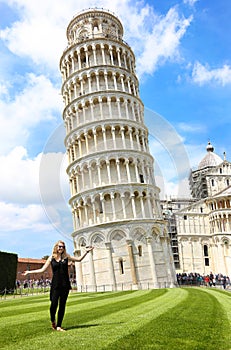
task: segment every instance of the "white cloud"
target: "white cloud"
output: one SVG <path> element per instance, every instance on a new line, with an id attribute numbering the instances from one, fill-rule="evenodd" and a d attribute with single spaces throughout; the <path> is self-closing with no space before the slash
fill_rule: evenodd
<path id="1" fill-rule="evenodd" d="M 0 163 L 5 165 L 1 167 L 0 178 L 0 191 L 1 195 L 0 210 L 0 231 L 16 231 L 24 229 L 28 229 L 36 231 L 47 231 L 50 225 L 63 234 L 72 231 L 72 221 L 69 208 L 67 204 L 68 200 L 69 192 L 68 178 L 65 172 L 66 163 L 64 154 L 60 153 L 52 153 L 44 155 L 40 154 L 35 159 L 30 159 L 27 154 L 26 149 L 22 147 L 17 147 L 7 155 L 0 157 Z M 44 182 L 40 181 L 44 178 Z"/>
<path id="2" fill-rule="evenodd" d="M 0 98 L 2 96 L 6 96 L 8 93 L 7 85 L 6 84 L 2 82 L 2 84 L 0 81 Z"/>
<path id="3" fill-rule="evenodd" d="M 137 67 L 138 75 L 140 76 L 145 73 L 152 74 L 156 70 L 158 66 L 163 64 L 167 60 L 173 61 L 174 60 L 179 60 L 179 49 L 180 41 L 184 35 L 188 26 L 192 20 L 192 17 L 187 19 L 183 18 L 180 18 L 178 12 L 173 8 L 168 11 L 167 16 L 158 18 L 151 31 L 146 33 L 142 32 L 142 36 L 139 43 L 141 52 L 137 58 Z"/>
<path id="4" fill-rule="evenodd" d="M 184 4 L 186 4 L 192 7 L 196 4 L 195 3 L 199 1 L 200 0 L 184 0 L 184 2 L 183 0 Z"/>
<path id="5" fill-rule="evenodd" d="M 0 150 L 0 154 L 5 154 L 18 145 L 25 145 L 30 134 L 30 130 L 42 122 L 55 122 L 55 114 L 61 114 L 61 107 L 62 101 L 58 91 L 52 84 L 50 80 L 43 76 L 36 76 L 31 73 L 26 76 L 26 84 L 22 91 L 11 100 L 9 98 L 0 100 L 0 122 L 1 126 L 0 131 L 0 137 L 1 141 Z"/>
<path id="6" fill-rule="evenodd" d="M 195 124 L 183 122 L 177 124 L 177 128 L 182 132 L 187 132 L 191 133 L 200 132 L 205 132 L 206 130 L 206 125 L 204 124 Z"/>
<path id="7" fill-rule="evenodd" d="M 156 69 L 157 65 L 162 64 L 167 60 L 176 60 L 179 56 L 179 49 L 180 41 L 191 21 L 192 17 L 187 19 L 180 16 L 175 8 L 171 8 L 165 16 L 157 16 L 151 6 L 138 2 L 131 4 L 129 0 L 119 1 L 78 1 L 78 5 L 75 0 L 66 2 L 59 0 L 54 1 L 50 0 L 42 5 L 37 1 L 32 1 L 19 0 L 15 1 L 9 1 L 7 5 L 16 6 L 22 18 L 11 26 L 1 31 L 1 36 L 11 51 L 15 54 L 22 57 L 26 56 L 31 59 L 38 65 L 47 67 L 53 71 L 58 76 L 58 67 L 59 59 L 67 44 L 67 40 L 65 36 L 65 30 L 69 22 L 75 14 L 83 9 L 91 7 L 102 7 L 116 13 L 123 23 L 125 31 L 125 39 L 134 50 L 137 56 L 137 72 L 139 76 L 145 73 L 153 73 Z M 52 12 L 52 16 L 48 15 Z"/>
<path id="8" fill-rule="evenodd" d="M 28 229 L 38 231 L 43 231 L 47 230 L 50 225 L 48 222 L 44 212 L 41 205 L 37 205 L 33 204 L 24 206 L 22 205 L 10 203 L 0 202 L 0 231 L 8 232 L 9 231 L 15 231 L 24 229 Z"/>
<path id="9" fill-rule="evenodd" d="M 2 165 L 0 175 L 0 186 L 1 200 L 7 203 L 21 204 L 25 205 L 41 203 L 41 197 L 46 197 L 46 204 L 53 205 L 57 200 L 66 202 L 65 196 L 69 195 L 68 178 L 64 168 L 66 168 L 65 155 L 60 152 L 58 153 L 39 154 L 33 159 L 29 158 L 26 149 L 19 145 L 6 155 L 0 157 L 0 162 Z M 44 195 L 40 195 L 42 191 Z"/>
<path id="10" fill-rule="evenodd" d="M 207 66 L 203 66 L 201 63 L 197 62 L 194 65 L 192 73 L 192 80 L 200 85 L 204 85 L 211 82 L 215 82 L 216 84 L 224 86 L 231 83 L 231 67 L 228 65 L 223 65 L 223 67 L 214 69 L 210 69 L 210 67 L 206 65 Z"/>
<path id="11" fill-rule="evenodd" d="M 34 159 L 29 159 L 27 153 L 26 149 L 21 146 L 18 146 L 12 150 L 9 154 L 0 157 L 0 162 L 3 166 L 1 167 L 0 178 L 0 186 L 1 200 L 6 202 L 17 203 L 17 204 L 21 203 L 25 205 L 29 203 L 39 203 L 38 180 L 38 173 L 40 160 L 39 156 Z"/>

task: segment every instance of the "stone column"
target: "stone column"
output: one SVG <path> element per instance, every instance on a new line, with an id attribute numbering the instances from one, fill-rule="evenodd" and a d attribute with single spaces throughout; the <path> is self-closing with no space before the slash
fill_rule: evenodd
<path id="1" fill-rule="evenodd" d="M 112 51 L 112 47 L 110 44 L 109 49 L 110 56 L 111 62 L 111 64 L 114 65 L 114 63 Z"/>
<path id="2" fill-rule="evenodd" d="M 108 160 L 106 160 L 107 173 L 108 177 L 108 183 L 111 184 L 111 178 L 110 165 L 110 161 Z"/>
<path id="3" fill-rule="evenodd" d="M 103 61 L 104 66 L 106 64 L 105 59 L 104 45 L 102 43 L 101 45 L 101 49 Z"/>
<path id="4" fill-rule="evenodd" d="M 120 166 L 120 162 L 118 158 L 117 157 L 116 162 L 117 174 L 119 184 L 121 181 Z"/>
<path id="5" fill-rule="evenodd" d="M 107 76 L 107 72 L 105 69 L 104 74 L 104 78 L 105 82 L 106 90 L 108 90 L 108 81 Z"/>
<path id="6" fill-rule="evenodd" d="M 130 171 L 129 166 L 129 161 L 127 158 L 125 161 L 126 172 L 127 174 L 127 180 L 129 184 L 131 181 Z"/>
<path id="7" fill-rule="evenodd" d="M 173 266 L 173 258 L 172 253 L 169 248 L 170 246 L 170 241 L 169 237 L 165 236 L 162 236 L 161 239 L 161 243 L 163 250 L 164 257 L 166 265 L 168 277 L 168 281 L 170 284 L 170 288 L 174 287 L 174 281 L 176 284 L 176 277 L 175 272 Z"/>
<path id="8" fill-rule="evenodd" d="M 112 215 L 113 220 L 116 220 L 116 216 L 115 213 L 116 215 L 115 209 L 114 194 L 112 191 L 111 196 L 111 201 Z"/>
<path id="9" fill-rule="evenodd" d="M 121 129 L 121 134 L 123 147 L 125 150 L 126 146 L 125 139 L 124 131 L 124 127 L 121 127 L 120 131 Z"/>
<path id="10" fill-rule="evenodd" d="M 127 246 L 129 258 L 131 271 L 131 275 L 133 284 L 137 284 L 138 282 L 137 283 L 137 278 L 135 264 L 134 258 L 133 251 L 132 241 L 131 240 L 127 240 Z"/>
<path id="11" fill-rule="evenodd" d="M 95 45 L 92 45 L 93 54 L 94 60 L 94 65 L 97 65 L 96 54 L 96 50 Z"/>
<path id="12" fill-rule="evenodd" d="M 83 285 L 83 275 L 82 266 L 82 262 L 77 262 L 75 263 L 76 275 L 77 287 L 78 291 L 81 291 L 81 289 Z M 79 250 L 75 250 L 74 252 L 74 256 L 76 257 L 80 257 L 81 255 L 81 251 Z"/>
<path id="13" fill-rule="evenodd" d="M 112 255 L 111 242 L 105 242 L 106 250 L 107 248 L 108 258 L 109 271 L 110 279 L 110 283 L 112 284 L 113 288 L 113 290 L 115 290 L 117 289 L 116 285 L 116 281 L 114 268 L 113 259 Z"/>
<path id="14" fill-rule="evenodd" d="M 153 238 L 149 236 L 146 240 L 147 242 L 148 251 L 149 255 L 149 259 L 150 263 L 152 276 L 154 288 L 159 288 L 159 284 L 158 282 L 156 270 L 154 258 L 152 248 L 152 242 Z"/>
<path id="15" fill-rule="evenodd" d="M 117 102 L 116 100 L 118 111 L 118 115 L 120 119 L 122 118 L 121 113 L 120 103 L 120 99 L 118 98 L 117 97 Z"/>
<path id="16" fill-rule="evenodd" d="M 133 218 L 136 218 L 137 217 L 136 212 L 135 203 L 134 194 L 131 194 L 131 202 L 132 206 Z"/>
<path id="17" fill-rule="evenodd" d="M 90 282 L 93 287 L 94 290 L 96 290 L 96 280 L 95 271 L 93 257 L 93 251 L 90 251 L 88 254 L 89 258 L 89 262 L 90 278 Z"/>
<path id="18" fill-rule="evenodd" d="M 122 207 L 124 219 L 125 218 L 127 217 L 126 212 L 125 201 L 125 197 L 123 193 L 121 196 Z"/>

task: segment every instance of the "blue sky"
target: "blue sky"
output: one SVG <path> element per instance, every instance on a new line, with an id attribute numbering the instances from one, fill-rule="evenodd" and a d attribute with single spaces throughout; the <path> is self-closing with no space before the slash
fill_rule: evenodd
<path id="1" fill-rule="evenodd" d="M 150 133 L 150 150 L 155 160 L 155 172 L 157 184 L 161 189 L 161 197 L 180 196 L 189 193 L 187 179 L 190 169 L 196 167 L 205 154 L 206 143 L 211 140 L 217 154 L 222 157 L 225 150 L 228 161 L 231 160 L 230 126 L 231 96 L 231 38 L 230 27 L 231 7 L 230 0 L 156 0 L 151 1 L 105 0 L 98 1 L 84 0 L 48 0 L 40 2 L 36 0 L 0 0 L 0 139 L 0 158 L 1 162 L 0 183 L 0 250 L 17 253 L 19 257 L 32 257 L 39 258 L 50 253 L 54 242 L 59 239 L 65 239 L 70 254 L 74 250 L 70 236 L 72 229 L 72 220 L 67 202 L 69 197 L 68 179 L 65 172 L 66 162 L 65 152 L 63 144 L 64 130 L 62 123 L 62 112 L 61 79 L 59 69 L 59 60 L 67 44 L 66 37 L 66 28 L 72 17 L 83 9 L 95 7 L 108 9 L 116 14 L 124 25 L 124 39 L 135 51 L 137 74 L 140 80 L 140 95 L 145 107 L 145 121 Z"/>

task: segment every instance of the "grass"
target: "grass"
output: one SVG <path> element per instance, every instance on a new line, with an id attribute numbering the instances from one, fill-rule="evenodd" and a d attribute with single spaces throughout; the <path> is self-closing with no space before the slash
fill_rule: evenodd
<path id="1" fill-rule="evenodd" d="M 166 289 L 143 291 L 92 293 L 78 293 L 74 292 L 69 295 L 65 317 L 62 326 L 68 330 L 64 333 L 51 331 L 49 317 L 49 295 L 24 296 L 13 299 L 0 300 L 0 349 L 15 350 L 38 350 L 70 350 L 74 349 L 83 350 L 122 350 L 131 349 L 138 350 L 142 349 L 188 350 L 227 350 L 231 349 L 231 293 L 214 289 L 196 288 L 176 288 L 172 289 Z"/>

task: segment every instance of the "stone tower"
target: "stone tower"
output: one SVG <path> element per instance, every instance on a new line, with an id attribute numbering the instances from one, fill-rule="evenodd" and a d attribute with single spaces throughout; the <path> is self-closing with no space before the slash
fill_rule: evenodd
<path id="1" fill-rule="evenodd" d="M 67 173 L 70 181 L 71 195 L 69 202 L 72 211 L 74 230 L 72 234 L 76 256 L 80 255 L 86 245 L 93 245 L 96 249 L 81 263 L 76 264 L 76 269 L 78 288 L 90 290 L 100 290 L 100 288 L 111 290 L 130 288 L 156 288 L 173 286 L 175 282 L 175 275 L 170 245 L 165 222 L 162 216 L 159 199 L 159 189 L 155 184 L 153 165 L 153 159 L 148 148 L 148 131 L 144 123 L 144 107 L 139 96 L 139 84 L 135 71 L 135 56 L 128 44 L 123 41 L 123 27 L 119 19 L 111 12 L 99 9 L 90 9 L 80 13 L 72 19 L 67 28 L 68 46 L 64 51 L 60 61 L 60 69 L 62 76 L 62 93 L 64 101 L 63 119 L 66 127 L 65 144 L 68 156 Z"/>

